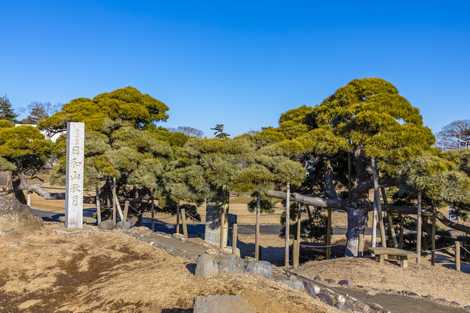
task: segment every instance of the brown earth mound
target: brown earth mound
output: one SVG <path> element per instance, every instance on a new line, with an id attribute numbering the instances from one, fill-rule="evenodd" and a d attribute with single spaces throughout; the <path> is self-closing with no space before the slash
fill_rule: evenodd
<path id="1" fill-rule="evenodd" d="M 195 296 L 217 294 L 240 295 L 256 308 L 258 313 L 276 313 L 337 312 L 302 293 L 289 289 L 272 281 L 250 275 L 223 275 L 208 279 L 197 278 L 190 274 L 188 261 L 182 258 L 173 256 L 144 242 L 117 231 L 100 231 L 93 227 L 87 227 L 80 231 L 67 231 L 60 225 L 47 224 L 40 231 L 21 237 L 6 237 L 0 243 L 0 307 L 3 311 L 12 313 L 21 312 L 41 313 L 52 312 L 176 312 L 191 312 Z"/>
<path id="2" fill-rule="evenodd" d="M 457 271 L 439 266 L 432 266 L 426 262 L 418 268 L 412 261 L 407 269 L 401 268 L 395 264 L 389 263 L 381 264 L 371 259 L 359 258 L 339 258 L 339 259 L 311 262 L 305 264 L 297 271 L 301 274 L 310 278 L 319 277 L 324 280 L 350 280 L 354 286 L 361 286 L 379 291 L 410 291 L 422 296 L 431 296 L 437 299 L 441 298 L 451 301 L 455 301 L 464 305 L 470 305 L 470 274 Z"/>

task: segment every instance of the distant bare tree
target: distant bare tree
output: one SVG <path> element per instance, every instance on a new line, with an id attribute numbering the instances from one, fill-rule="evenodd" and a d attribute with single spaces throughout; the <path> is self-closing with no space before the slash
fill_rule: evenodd
<path id="1" fill-rule="evenodd" d="M 197 138 L 203 137 L 204 133 L 200 130 L 189 126 L 180 126 L 173 130 L 176 132 L 180 132 L 190 137 L 199 137 Z"/>
<path id="2" fill-rule="evenodd" d="M 444 150 L 461 149 L 466 149 L 470 148 L 470 120 L 457 120 L 445 126 L 437 135 L 438 139 L 438 144 L 440 148 Z"/>
<path id="3" fill-rule="evenodd" d="M 22 124 L 38 124 L 40 120 L 41 120 L 48 117 L 60 109 L 62 105 L 58 104 L 54 105 L 49 102 L 41 102 L 35 101 L 37 102 L 33 102 L 28 106 L 29 114 L 26 118 L 21 121 Z"/>

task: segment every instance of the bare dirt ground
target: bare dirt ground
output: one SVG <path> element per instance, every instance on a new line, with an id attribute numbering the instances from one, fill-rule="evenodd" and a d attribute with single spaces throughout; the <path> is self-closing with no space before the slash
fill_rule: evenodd
<path id="1" fill-rule="evenodd" d="M 347 279 L 351 281 L 354 286 L 361 286 L 381 292 L 385 292 L 390 290 L 397 291 L 410 291 L 422 296 L 431 296 L 436 299 L 443 298 L 449 301 L 455 301 L 462 305 L 470 305 L 470 274 L 459 272 L 439 266 L 431 266 L 427 261 L 418 268 L 412 261 L 407 269 L 403 269 L 395 264 L 390 263 L 386 263 L 382 265 L 372 259 L 358 258 L 341 258 L 337 259 L 305 263 L 297 272 L 310 278 L 319 277 L 324 280 L 330 279 L 336 281 Z"/>
<path id="2" fill-rule="evenodd" d="M 272 281 L 250 275 L 223 275 L 208 279 L 195 278 L 188 269 L 188 260 L 170 254 L 149 244 L 118 231 L 102 231 L 90 226 L 80 231 L 66 231 L 61 224 L 46 224 L 42 230 L 20 237 L 2 237 L 0 244 L 0 311 L 7 313 L 26 312 L 30 313 L 69 312 L 128 312 L 177 313 L 192 312 L 193 299 L 199 295 L 223 294 L 240 295 L 253 305 L 259 313 L 276 313 L 337 312 L 302 293 L 292 290 Z"/>

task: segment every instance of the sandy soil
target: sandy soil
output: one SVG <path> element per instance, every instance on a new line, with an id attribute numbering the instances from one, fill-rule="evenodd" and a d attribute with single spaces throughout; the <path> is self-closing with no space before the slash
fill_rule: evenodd
<path id="1" fill-rule="evenodd" d="M 361 286 L 379 291 L 411 291 L 422 296 L 431 296 L 435 298 L 443 298 L 449 301 L 455 301 L 464 305 L 470 305 L 470 274 L 459 272 L 439 266 L 432 267 L 429 263 L 425 262 L 419 269 L 412 261 L 407 269 L 403 269 L 395 264 L 390 263 L 386 263 L 382 265 L 375 261 L 370 259 L 339 258 L 339 259 L 311 262 L 305 264 L 297 271 L 310 278 L 319 277 L 324 280 L 329 279 L 336 281 L 348 279 L 352 282 L 353 286 Z"/>
<path id="2" fill-rule="evenodd" d="M 259 313 L 277 313 L 336 312 L 304 294 L 259 277 L 244 275 L 223 275 L 208 279 L 195 278 L 187 269 L 188 260 L 170 255 L 164 251 L 117 231 L 102 231 L 90 226 L 80 231 L 68 231 L 58 224 L 47 224 L 41 231 L 21 237 L 2 237 L 0 243 L 0 309 L 8 313 L 25 312 L 43 313 L 50 312 L 180 312 L 192 312 L 191 308 L 195 297 L 199 295 L 222 294 L 238 294 L 254 305 Z"/>

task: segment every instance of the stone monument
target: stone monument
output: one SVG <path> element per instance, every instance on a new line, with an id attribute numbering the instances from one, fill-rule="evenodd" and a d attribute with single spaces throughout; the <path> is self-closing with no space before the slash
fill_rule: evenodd
<path id="1" fill-rule="evenodd" d="M 84 159 L 84 123 L 74 122 L 67 123 L 66 162 L 66 184 L 65 207 L 65 224 L 66 228 L 81 228 L 83 224 L 83 193 Z"/>

